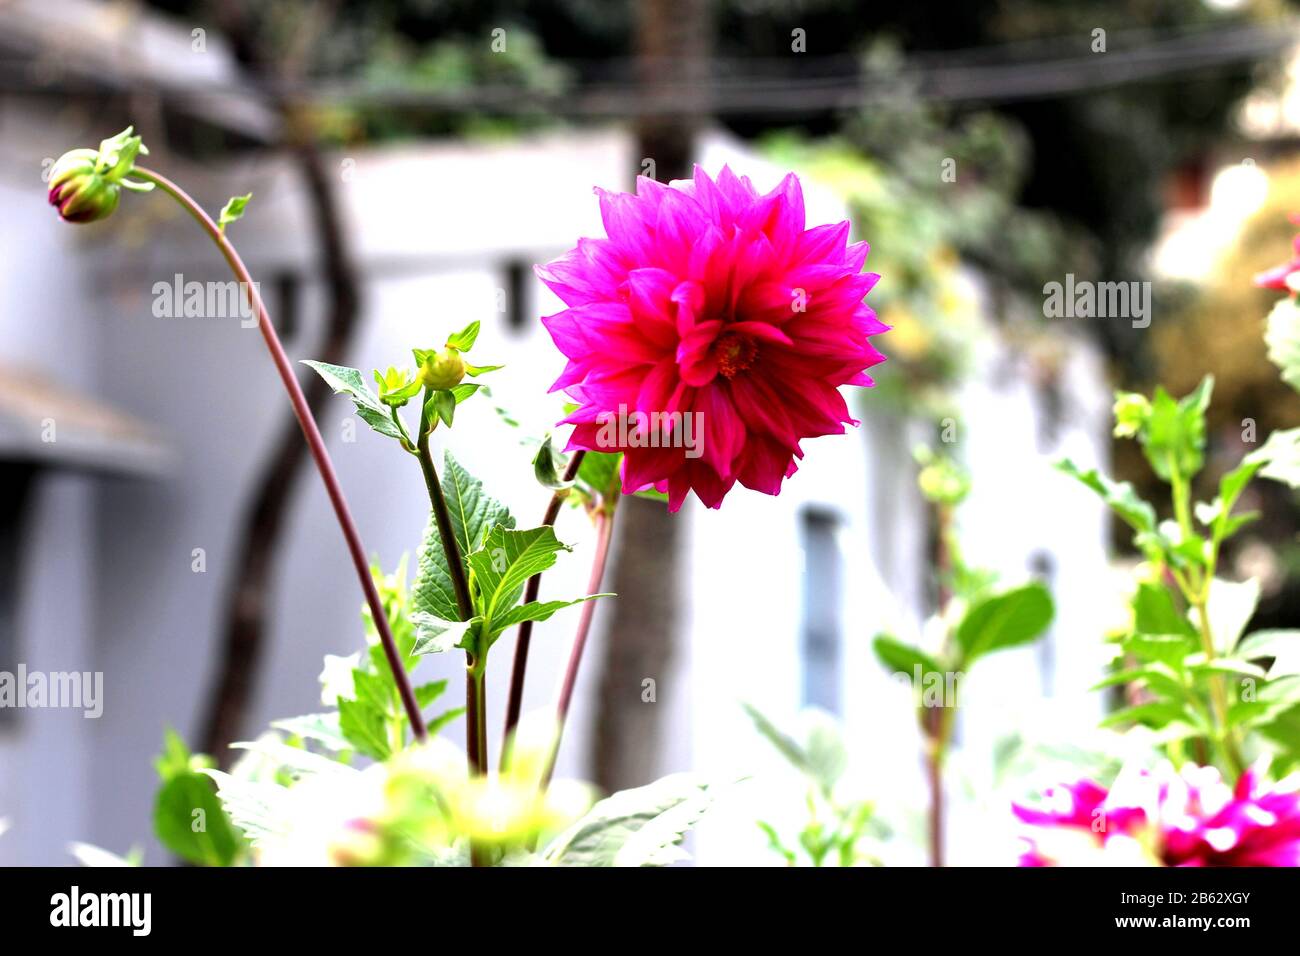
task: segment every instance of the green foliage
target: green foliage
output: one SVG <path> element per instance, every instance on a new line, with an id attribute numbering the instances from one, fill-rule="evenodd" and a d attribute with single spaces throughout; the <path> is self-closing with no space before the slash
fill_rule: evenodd
<path id="1" fill-rule="evenodd" d="M 1247 633 L 1260 596 L 1257 582 L 1230 582 L 1215 575 L 1222 544 L 1257 516 L 1233 510 L 1256 474 L 1300 486 L 1299 430 L 1272 433 L 1264 445 L 1220 476 L 1214 499 L 1191 505 L 1191 480 L 1204 464 L 1206 414 L 1213 383 L 1208 375 L 1190 395 L 1177 402 L 1161 387 L 1150 401 L 1134 393 L 1120 393 L 1115 404 L 1116 436 L 1137 438 L 1153 471 L 1170 486 L 1170 520 L 1156 524 L 1154 509 L 1124 486 L 1064 461 L 1058 466 L 1088 486 L 1138 532 L 1134 539 L 1151 565 L 1133 591 L 1131 627 L 1116 636 L 1118 668 L 1096 687 L 1128 687 L 1128 704 L 1107 717 L 1103 726 L 1143 725 L 1157 732 L 1175 760 L 1190 746 L 1202 763 L 1215 754 L 1228 775 L 1241 771 L 1247 756 L 1270 749 L 1284 767 L 1300 760 L 1300 738 L 1286 733 L 1294 714 L 1300 713 L 1300 690 L 1291 661 L 1292 631 Z M 1293 316 L 1283 313 L 1270 327 L 1270 352 L 1286 375 L 1295 357 L 1287 341 Z"/>
<path id="2" fill-rule="evenodd" d="M 471 475 L 447 452 L 441 482 L 453 531 L 464 564 L 474 608 L 470 620 L 462 620 L 455 598 L 450 571 L 436 521 L 430 520 L 420 554 L 420 569 L 412 602 L 417 654 L 443 652 L 457 647 L 466 649 L 479 659 L 505 630 L 525 620 L 544 621 L 561 609 L 604 595 L 592 595 L 572 600 L 555 600 L 519 605 L 528 578 L 552 568 L 559 552 L 571 550 L 557 539 L 551 526 L 515 531 L 514 520 L 504 506 L 486 494 L 480 481 Z"/>
<path id="3" fill-rule="evenodd" d="M 463 558 L 478 548 L 485 537 L 495 527 L 513 528 L 515 523 L 507 508 L 484 492 L 482 482 L 470 475 L 448 451 L 445 455 L 440 484 L 449 509 L 453 534 Z M 450 571 L 436 521 L 431 516 L 419 554 L 419 566 L 412 604 L 414 611 L 444 621 L 459 621 L 461 616 L 456 600 Z"/>
<path id="4" fill-rule="evenodd" d="M 1116 436 L 1137 438 L 1153 471 L 1165 482 L 1189 481 L 1200 471 L 1204 460 L 1205 434 L 1205 415 L 1213 389 L 1213 378 L 1207 375 L 1195 390 L 1181 400 L 1176 400 L 1162 387 L 1157 387 L 1153 399 L 1148 401 L 1142 396 L 1131 393 L 1118 393 L 1115 405 Z"/>
<path id="5" fill-rule="evenodd" d="M 567 463 L 566 456 L 554 447 L 551 436 L 547 435 L 541 444 L 533 460 L 534 474 L 540 485 L 551 490 L 559 490 L 571 487 L 574 481 L 565 481 L 562 476 Z"/>
<path id="6" fill-rule="evenodd" d="M 230 866 L 239 861 L 247 851 L 245 839 L 226 814 L 210 779 L 202 772 L 212 764 L 207 757 L 191 755 L 180 736 L 170 729 L 165 734 L 163 751 L 154 764 L 161 782 L 155 800 L 153 819 L 155 832 L 160 842 L 172 852 L 191 863 L 208 866 Z"/>
<path id="7" fill-rule="evenodd" d="M 450 348 L 454 348 L 460 351 L 468 351 L 472 349 L 477 339 L 482 324 L 476 319 L 461 330 L 449 336 L 445 344 Z"/>
<path id="8" fill-rule="evenodd" d="M 880 634 L 873 641 L 873 648 L 877 657 L 884 666 L 894 673 L 906 676 L 920 687 L 924 685 L 926 680 L 936 675 L 941 679 L 945 669 L 939 661 L 919 648 L 905 643 L 890 635 Z M 919 673 L 920 681 L 916 681 Z"/>
<path id="9" fill-rule="evenodd" d="M 392 410 L 381 401 L 379 397 L 366 386 L 358 370 L 351 368 L 314 361 L 306 360 L 304 364 L 316 371 L 330 386 L 336 394 L 346 395 L 352 399 L 358 416 L 375 431 L 387 437 L 402 440 L 404 436 L 392 417 Z"/>
<path id="10" fill-rule="evenodd" d="M 541 854 L 541 861 L 551 866 L 610 867 L 666 866 L 686 857 L 680 846 L 686 833 L 704 814 L 713 800 L 715 790 L 705 781 L 690 774 L 673 774 L 642 787 L 618 792 L 599 802 L 584 816 L 548 844 Z"/>
<path id="11" fill-rule="evenodd" d="M 253 195 L 250 191 L 247 195 L 231 197 L 220 212 L 218 224 L 219 230 L 224 233 L 227 225 L 242 218 Z"/>
<path id="12" fill-rule="evenodd" d="M 783 858 L 787 865 L 794 866 L 805 860 L 813 866 L 851 866 L 879 862 L 871 851 L 870 842 L 883 831 L 874 818 L 874 806 L 871 802 L 847 798 L 836 789 L 848 766 L 848 752 L 839 727 L 828 717 L 813 715 L 814 719 L 801 742 L 784 732 L 752 705 L 744 704 L 744 708 L 757 729 L 808 783 L 805 801 L 807 815 L 791 841 L 783 837 L 778 827 L 767 820 L 757 823 L 767 839 L 768 847 Z"/>
<path id="13" fill-rule="evenodd" d="M 1032 583 L 990 597 L 973 605 L 957 627 L 956 640 L 963 664 L 967 666 L 986 654 L 1032 642 L 1042 635 L 1050 625 L 1054 612 L 1052 599 L 1045 586 L 1037 583 Z"/>
<path id="14" fill-rule="evenodd" d="M 1149 536 L 1155 532 L 1157 520 L 1154 508 L 1140 497 L 1129 482 L 1116 482 L 1099 473 L 1096 469 L 1082 469 L 1069 459 L 1063 459 L 1055 465 L 1059 470 L 1079 481 L 1099 495 L 1108 507 L 1135 530 L 1139 536 Z"/>
<path id="15" fill-rule="evenodd" d="M 363 610 L 367 644 L 365 652 L 346 658 L 331 658 L 338 663 L 322 672 L 323 699 L 337 707 L 336 720 L 325 714 L 300 718 L 279 727 L 321 744 L 328 750 L 340 751 L 340 738 L 352 749 L 376 760 L 386 760 L 409 743 L 409 719 L 368 607 Z M 421 627 L 422 615 L 412 609 L 415 603 L 406 586 L 407 571 L 405 558 L 392 576 L 384 576 L 376 567 L 372 571 L 399 654 L 408 673 L 414 670 L 424 652 L 419 645 L 428 639 Z M 420 686 L 415 693 L 421 710 L 430 707 L 446 689 L 445 680 Z M 461 708 L 437 716 L 440 727 L 461 714 Z"/>

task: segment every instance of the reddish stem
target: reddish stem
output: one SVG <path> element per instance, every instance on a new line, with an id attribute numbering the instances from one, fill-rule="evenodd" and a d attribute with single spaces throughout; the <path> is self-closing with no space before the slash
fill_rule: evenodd
<path id="1" fill-rule="evenodd" d="M 584 603 L 556 706 L 557 730 L 549 760 L 541 782 L 543 790 L 548 785 L 553 773 L 580 666 L 596 607 L 595 600 L 589 600 Z M 599 501 L 593 514 L 597 532 L 597 543 L 588 583 L 588 594 L 599 593 L 608 560 L 614 525 L 614 510 Z"/>
<path id="2" fill-rule="evenodd" d="M 134 174 L 154 183 L 186 209 L 216 244 L 239 281 L 244 284 L 251 304 L 258 314 L 258 326 L 293 408 L 332 505 L 414 735 L 420 741 L 426 738 L 426 728 L 369 567 L 364 548 L 320 431 L 254 282 L 238 253 L 220 228 L 185 191 L 165 177 L 145 168 L 135 167 Z"/>
<path id="3" fill-rule="evenodd" d="M 516 641 L 505 721 L 501 761 L 502 770 L 508 762 L 511 739 L 520 719 L 532 631 L 534 621 L 525 621 L 520 624 Z M 575 480 L 586 452 L 582 450 L 576 450 L 570 460 L 562 477 L 567 486 L 556 491 L 549 502 L 542 521 L 542 526 L 552 526 L 557 519 L 560 509 L 569 492 L 568 484 Z M 538 600 L 542 575 L 538 573 L 528 579 L 523 600 L 525 604 Z"/>

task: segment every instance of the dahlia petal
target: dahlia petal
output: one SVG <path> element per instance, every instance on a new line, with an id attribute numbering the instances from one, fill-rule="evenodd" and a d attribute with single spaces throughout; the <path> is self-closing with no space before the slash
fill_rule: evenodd
<path id="1" fill-rule="evenodd" d="M 714 179 L 697 166 L 692 180 L 664 184 L 641 177 L 633 195 L 596 190 L 607 239 L 581 239 L 575 248 L 536 272 L 569 308 L 542 321 L 568 362 L 553 388 L 565 391 L 580 406 L 566 421 L 573 426 L 570 447 L 597 447 L 613 440 L 624 443 L 625 488 L 655 487 L 668 494 L 670 510 L 677 510 L 691 491 L 708 507 L 717 507 L 736 482 L 772 495 L 797 470 L 801 439 L 842 432 L 851 419 L 839 386 L 872 384 L 866 370 L 885 359 L 868 339 L 888 329 L 862 301 L 879 277 L 861 272 L 868 251 L 865 243 L 850 244 L 848 222 L 808 227 L 800 181 L 792 174 L 761 196 L 749 179 L 724 166 Z M 698 447 L 644 447 L 625 431 L 614 439 L 598 430 L 610 414 L 699 413 L 701 457 L 687 455 Z"/>
<path id="2" fill-rule="evenodd" d="M 708 384 L 718 373 L 718 365 L 712 346 L 723 324 L 716 319 L 696 326 L 683 336 L 678 346 L 676 358 L 681 370 L 681 379 L 691 386 L 698 387 Z"/>

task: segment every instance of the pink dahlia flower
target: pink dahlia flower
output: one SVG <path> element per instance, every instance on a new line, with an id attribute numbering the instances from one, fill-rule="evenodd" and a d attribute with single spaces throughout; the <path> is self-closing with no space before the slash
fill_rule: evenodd
<path id="1" fill-rule="evenodd" d="M 1140 862 L 1168 866 L 1300 866 L 1300 793 L 1296 788 L 1268 787 L 1256 768 L 1246 770 L 1233 788 L 1224 782 L 1215 768 L 1187 765 L 1178 773 L 1168 763 L 1153 771 L 1125 772 L 1109 791 L 1090 780 L 1047 790 L 1039 807 L 1013 806 L 1013 812 L 1026 827 L 1027 848 L 1020 858 L 1021 866 L 1043 866 L 1089 862 L 1088 856 L 1102 850 L 1111 861 Z"/>
<path id="2" fill-rule="evenodd" d="M 652 487 L 668 495 L 670 510 L 677 511 L 690 490 L 714 509 L 736 482 L 773 496 L 796 469 L 803 439 L 843 432 L 850 415 L 839 387 L 873 385 L 865 370 L 884 360 L 868 338 L 888 329 L 862 301 L 879 276 L 862 272 L 868 244 L 848 244 L 849 222 L 806 228 L 801 183 L 792 173 L 766 195 L 724 166 L 715 181 L 697 166 L 692 180 L 665 185 L 639 177 L 636 195 L 598 191 L 607 239 L 580 239 L 576 248 L 536 272 L 569 308 L 542 320 L 568 363 L 552 390 L 564 389 L 580 406 L 565 422 L 575 425 L 569 448 L 624 453 L 622 480 L 625 494 Z"/>
<path id="3" fill-rule="evenodd" d="M 1290 262 L 1275 267 L 1255 275 L 1254 283 L 1260 287 L 1283 291 L 1292 291 L 1288 285 L 1288 277 L 1300 271 L 1300 234 L 1293 239 L 1293 256 Z M 1300 226 L 1300 215 L 1292 214 L 1289 218 L 1293 224 Z"/>

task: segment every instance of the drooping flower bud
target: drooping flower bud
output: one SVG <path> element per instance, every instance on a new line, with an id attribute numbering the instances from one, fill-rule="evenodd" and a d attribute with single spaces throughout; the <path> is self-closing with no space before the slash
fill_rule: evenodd
<path id="1" fill-rule="evenodd" d="M 466 373 L 466 366 L 459 350 L 453 347 L 448 347 L 439 352 L 416 350 L 416 357 L 420 364 L 420 380 L 428 388 L 436 390 L 448 390 L 461 383 Z"/>
<path id="2" fill-rule="evenodd" d="M 106 218 L 117 208 L 122 187 L 142 192 L 151 190 L 154 184 L 126 179 L 134 170 L 136 155 L 148 153 L 140 137 L 133 135 L 133 129 L 129 127 L 117 135 L 101 142 L 99 149 L 79 148 L 65 153 L 51 167 L 49 181 L 49 201 L 58 211 L 61 218 L 70 223 L 86 223 Z"/>

